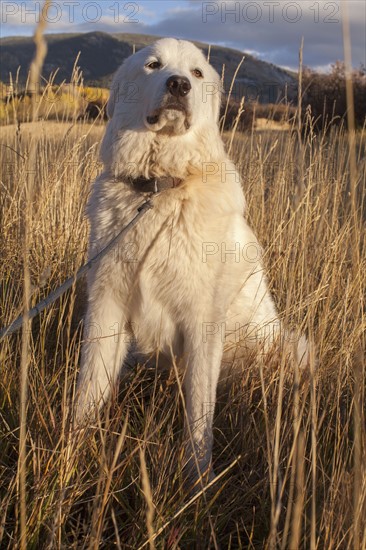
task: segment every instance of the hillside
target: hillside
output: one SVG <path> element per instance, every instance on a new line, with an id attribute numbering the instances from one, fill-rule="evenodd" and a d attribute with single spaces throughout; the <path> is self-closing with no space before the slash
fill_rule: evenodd
<path id="1" fill-rule="evenodd" d="M 155 41 L 158 37 L 154 36 L 131 34 L 109 34 L 101 32 L 92 32 L 81 34 L 47 34 L 48 52 L 43 71 L 44 78 L 48 79 L 51 73 L 58 69 L 54 82 L 59 83 L 70 79 L 75 61 L 80 51 L 80 56 L 78 64 L 83 72 L 85 84 L 104 87 L 109 86 L 113 74 L 124 59 L 131 54 L 134 46 L 137 50 Z M 259 60 L 245 53 L 245 60 L 239 71 L 233 93 L 234 98 L 238 100 L 245 95 L 247 100 L 259 98 L 262 103 L 274 102 L 286 93 L 291 100 L 296 94 L 296 81 L 293 75 L 275 65 Z M 19 67 L 19 80 L 21 84 L 25 83 L 29 66 L 34 52 L 34 45 L 31 37 L 9 37 L 0 39 L 0 53 L 1 57 L 0 80 L 5 83 L 9 82 L 9 73 L 14 78 Z M 235 71 L 243 55 L 241 52 L 219 46 L 211 46 L 210 61 L 221 75 L 223 65 L 225 65 L 225 88 L 228 89 Z M 207 44 L 195 43 L 207 53 L 208 49 Z"/>

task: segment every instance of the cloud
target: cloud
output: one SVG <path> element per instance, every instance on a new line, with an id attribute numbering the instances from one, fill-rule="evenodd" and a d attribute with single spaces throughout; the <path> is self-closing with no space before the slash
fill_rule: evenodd
<path id="1" fill-rule="evenodd" d="M 247 52 L 254 52 L 260 58 L 279 65 L 296 69 L 298 64 L 298 52 L 302 36 L 304 37 L 304 64 L 313 67 L 326 67 L 343 57 L 341 9 L 341 0 L 326 1 L 300 0 L 295 1 L 281 0 L 239 0 L 217 1 L 185 0 L 158 1 L 142 0 L 127 2 L 109 0 L 56 2 L 50 17 L 47 32 L 88 32 L 96 30 L 112 33 L 137 33 L 178 37 L 223 45 Z M 6 25 L 6 34 L 29 34 L 33 33 L 36 18 L 34 13 L 42 6 L 42 2 L 12 2 L 5 0 L 1 4 L 1 19 Z M 363 0 L 347 0 L 351 29 L 353 62 L 356 67 L 361 63 L 366 64 L 365 54 L 366 40 L 365 36 L 366 4 Z"/>
<path id="2" fill-rule="evenodd" d="M 310 66 L 327 65 L 343 58 L 343 47 L 340 2 L 311 2 L 305 1 L 291 2 L 279 1 L 243 2 L 203 2 L 191 1 L 187 10 L 181 12 L 177 18 L 172 15 L 149 28 L 154 34 L 171 35 L 226 45 L 244 51 L 253 50 L 259 53 L 260 57 L 274 63 L 294 68 L 298 66 L 298 52 L 302 36 L 304 36 L 304 63 Z M 349 5 L 354 64 L 365 63 L 365 2 L 350 0 Z"/>

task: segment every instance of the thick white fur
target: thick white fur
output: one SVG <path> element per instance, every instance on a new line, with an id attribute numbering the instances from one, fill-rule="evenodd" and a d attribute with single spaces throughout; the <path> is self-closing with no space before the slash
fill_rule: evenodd
<path id="1" fill-rule="evenodd" d="M 154 208 L 147 213 L 117 248 L 92 269 L 88 278 L 89 295 L 76 408 L 76 420 L 81 423 L 96 403 L 99 407 L 106 399 L 124 362 L 131 340 L 127 335 L 132 331 L 140 351 L 149 353 L 159 348 L 162 352 L 179 358 L 185 367 L 185 395 L 188 418 L 187 432 L 193 437 L 193 447 L 188 448 L 188 458 L 191 469 L 198 462 L 201 474 L 211 467 L 212 426 L 216 389 L 224 348 L 230 348 L 232 357 L 241 347 L 255 344 L 267 348 L 280 329 L 274 303 L 267 289 L 265 276 L 260 261 L 260 247 L 245 219 L 245 201 L 238 173 L 226 154 L 219 134 L 220 78 L 192 43 L 173 39 L 163 39 L 128 58 L 115 75 L 108 110 L 110 118 L 101 149 L 104 171 L 94 184 L 88 206 L 88 216 L 91 228 L 89 256 L 93 257 L 105 245 L 133 218 L 144 197 L 129 184 L 127 178 L 173 176 L 184 180 L 180 186 L 165 191 L 153 198 Z M 159 109 L 166 99 L 166 81 L 172 74 L 188 77 L 192 87 L 186 98 L 187 113 L 163 109 L 155 127 L 147 122 L 148 115 Z M 152 60 L 160 60 L 162 68 L 152 70 L 145 65 Z M 191 72 L 198 67 L 203 73 L 203 78 L 198 78 Z"/>

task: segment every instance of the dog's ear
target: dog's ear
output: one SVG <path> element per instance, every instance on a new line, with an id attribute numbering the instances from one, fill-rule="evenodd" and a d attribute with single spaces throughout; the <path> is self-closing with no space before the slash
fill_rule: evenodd
<path id="1" fill-rule="evenodd" d="M 106 110 L 108 118 L 111 119 L 113 115 L 115 102 L 116 98 L 115 97 L 114 89 L 115 88 L 111 87 L 110 94 L 106 107 Z"/>
<path id="2" fill-rule="evenodd" d="M 129 87 L 131 87 L 131 83 L 128 83 L 128 76 L 131 71 L 131 61 L 137 55 L 135 54 L 127 58 L 126 58 L 115 74 L 112 81 L 109 98 L 106 109 L 108 117 L 112 118 L 114 113 L 116 104 L 120 101 L 123 101 L 127 93 L 132 93 Z"/>
<path id="3" fill-rule="evenodd" d="M 115 74 L 113 78 L 110 90 L 110 94 L 109 99 L 107 103 L 106 109 L 108 118 L 112 118 L 114 111 L 116 103 L 118 102 L 121 91 L 123 85 L 124 77 L 125 69 L 124 71 L 125 65 L 125 61 L 119 68 Z"/>

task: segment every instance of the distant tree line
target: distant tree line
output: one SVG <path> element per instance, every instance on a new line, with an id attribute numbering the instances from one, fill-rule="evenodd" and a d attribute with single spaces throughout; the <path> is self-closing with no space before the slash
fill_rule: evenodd
<path id="1" fill-rule="evenodd" d="M 336 62 L 331 68 L 330 73 L 320 73 L 308 68 L 303 70 L 302 93 L 302 100 L 303 122 L 306 121 L 305 112 L 309 112 L 313 120 L 312 126 L 319 130 L 326 129 L 331 125 L 343 123 L 347 125 L 346 77 L 344 63 Z M 298 104 L 297 93 L 289 100 L 281 99 L 279 103 L 261 103 L 258 98 L 245 97 L 244 110 L 240 118 L 238 129 L 243 131 L 250 130 L 256 118 L 265 118 L 278 122 L 294 122 L 296 118 L 296 112 Z M 362 66 L 352 71 L 352 77 L 356 127 L 360 128 L 365 124 L 366 114 L 366 68 Z M 221 115 L 226 113 L 224 127 L 229 130 L 234 123 L 238 112 L 239 104 L 239 98 L 235 97 L 230 99 L 227 107 L 224 99 Z"/>
<path id="2" fill-rule="evenodd" d="M 329 73 L 319 73 L 307 68 L 305 70 L 303 74 L 303 98 L 302 105 L 305 110 L 310 105 L 311 113 L 315 120 L 316 127 L 320 129 L 325 127 L 330 124 L 339 123 L 343 120 L 347 123 L 346 74 L 344 63 L 338 61 L 333 65 Z M 352 71 L 352 76 L 354 99 L 356 127 L 361 127 L 364 125 L 366 116 L 366 68 L 363 66 Z"/>

